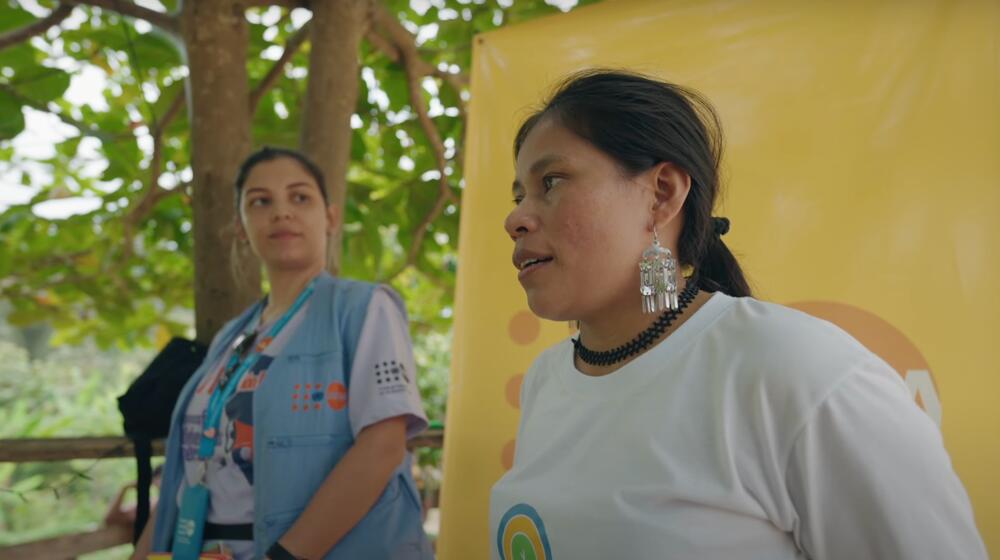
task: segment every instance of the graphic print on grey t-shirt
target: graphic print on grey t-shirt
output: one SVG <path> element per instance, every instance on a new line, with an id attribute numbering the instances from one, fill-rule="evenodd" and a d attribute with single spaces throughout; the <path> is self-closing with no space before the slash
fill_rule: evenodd
<path id="1" fill-rule="evenodd" d="M 241 381 L 238 390 L 226 404 L 225 409 L 226 416 L 229 421 L 229 429 L 225 435 L 224 444 L 225 452 L 246 478 L 249 484 L 253 485 L 253 391 L 263 380 L 266 371 L 275 358 L 267 355 L 261 355 L 253 367 Z"/>

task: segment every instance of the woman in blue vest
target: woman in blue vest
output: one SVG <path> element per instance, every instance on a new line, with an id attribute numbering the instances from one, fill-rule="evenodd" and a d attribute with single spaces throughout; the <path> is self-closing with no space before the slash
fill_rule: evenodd
<path id="1" fill-rule="evenodd" d="M 236 559 L 424 559 L 433 557 L 421 524 L 420 502 L 411 475 L 406 440 L 424 429 L 427 423 L 415 382 L 415 368 L 404 305 L 396 293 L 384 286 L 335 278 L 325 272 L 328 236 L 338 224 L 338 209 L 328 202 L 321 171 L 300 153 L 267 147 L 251 155 L 240 169 L 236 185 L 240 241 L 248 244 L 263 263 L 272 291 L 219 331 L 204 362 L 183 390 L 173 413 L 159 506 L 137 546 L 133 558 L 145 558 L 149 551 L 171 552 L 174 559 L 195 558 L 201 552 L 225 553 Z"/>

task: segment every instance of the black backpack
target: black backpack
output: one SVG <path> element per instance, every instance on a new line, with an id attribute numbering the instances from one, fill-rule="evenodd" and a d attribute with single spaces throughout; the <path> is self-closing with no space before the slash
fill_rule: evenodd
<path id="1" fill-rule="evenodd" d="M 175 337 L 167 344 L 118 400 L 118 406 L 123 416 L 125 434 L 133 441 L 137 465 L 137 503 L 133 542 L 137 541 L 148 519 L 150 505 L 149 492 L 152 479 L 151 461 L 153 440 L 168 437 L 171 415 L 182 388 L 206 357 L 207 347 L 197 342 Z"/>

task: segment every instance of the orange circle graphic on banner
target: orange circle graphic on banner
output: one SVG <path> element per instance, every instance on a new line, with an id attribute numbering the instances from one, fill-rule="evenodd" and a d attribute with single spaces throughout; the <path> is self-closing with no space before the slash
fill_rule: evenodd
<path id="1" fill-rule="evenodd" d="M 806 301 L 788 304 L 788 306 L 797 309 L 815 317 L 826 320 L 840 327 L 889 364 L 906 382 L 918 405 L 940 424 L 940 406 L 938 390 L 929 364 L 915 344 L 893 325 L 875 314 L 863 309 L 843 303 L 826 301 Z"/>

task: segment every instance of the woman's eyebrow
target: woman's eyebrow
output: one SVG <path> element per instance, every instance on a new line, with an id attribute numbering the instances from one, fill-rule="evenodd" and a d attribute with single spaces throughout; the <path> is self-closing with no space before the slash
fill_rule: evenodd
<path id="1" fill-rule="evenodd" d="M 535 161 L 529 168 L 529 175 L 536 175 L 550 165 L 556 163 L 566 161 L 568 158 L 559 154 L 549 154 Z M 512 187 L 512 193 L 516 195 L 524 190 L 522 184 L 516 179 L 514 179 Z"/>

